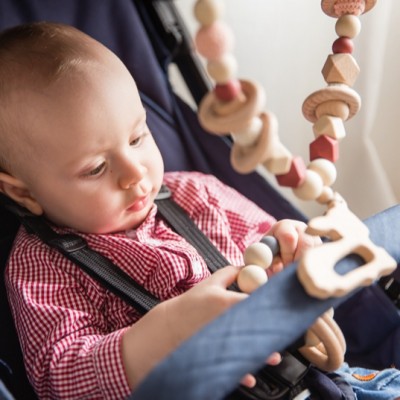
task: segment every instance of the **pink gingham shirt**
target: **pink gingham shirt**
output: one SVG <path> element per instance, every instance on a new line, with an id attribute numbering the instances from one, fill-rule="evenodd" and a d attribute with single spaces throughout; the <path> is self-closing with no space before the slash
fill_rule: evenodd
<path id="1" fill-rule="evenodd" d="M 125 329 L 140 318 L 138 313 L 87 275 L 56 251 L 49 248 L 34 236 L 21 229 L 16 239 L 5 274 L 9 298 L 23 350 L 28 375 L 41 399 L 121 399 L 130 394 L 121 358 L 121 339 Z M 166 299 L 184 292 L 209 275 L 206 264 L 193 247 L 168 227 L 166 223 L 158 217 L 154 206 L 143 224 L 135 230 L 113 234 L 82 234 L 92 248 L 106 256 L 160 299 Z M 195 172 L 165 173 L 165 182 L 171 190 L 175 201 L 185 208 L 190 216 L 233 265 L 241 265 L 243 252 L 248 245 L 259 240 L 269 229 L 274 219 L 248 200 L 213 177 Z"/>

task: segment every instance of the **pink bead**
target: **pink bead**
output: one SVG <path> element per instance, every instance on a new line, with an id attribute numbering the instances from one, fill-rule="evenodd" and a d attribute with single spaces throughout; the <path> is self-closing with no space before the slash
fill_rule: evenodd
<path id="1" fill-rule="evenodd" d="M 332 50 L 334 54 L 341 53 L 352 53 L 354 48 L 353 42 L 350 38 L 346 37 L 339 37 L 339 38 L 335 40 L 332 46 Z"/>
<path id="2" fill-rule="evenodd" d="M 198 52 L 204 57 L 209 60 L 213 60 L 222 57 L 225 53 L 229 53 L 233 49 L 234 43 L 234 37 L 230 28 L 222 21 L 217 21 L 208 26 L 204 26 L 199 29 L 195 37 L 195 42 Z"/>
<path id="3" fill-rule="evenodd" d="M 238 79 L 232 79 L 227 82 L 228 83 L 222 84 L 217 84 L 215 87 L 214 91 L 217 98 L 222 101 L 227 102 L 234 100 L 241 92 L 241 85 Z"/>
<path id="4" fill-rule="evenodd" d="M 365 9 L 365 0 L 339 0 L 335 3 L 334 8 L 335 12 L 337 16 L 348 15 L 348 14 L 357 16 L 363 13 Z"/>
<path id="5" fill-rule="evenodd" d="M 295 188 L 301 185 L 305 178 L 306 172 L 306 167 L 301 157 L 294 157 L 289 171 L 286 174 L 276 175 L 276 179 L 280 186 L 283 186 Z"/>
<path id="6" fill-rule="evenodd" d="M 312 161 L 319 158 L 323 158 L 328 160 L 334 163 L 338 160 L 339 154 L 339 149 L 338 140 L 337 140 L 326 135 L 321 135 L 310 144 L 310 160 Z"/>

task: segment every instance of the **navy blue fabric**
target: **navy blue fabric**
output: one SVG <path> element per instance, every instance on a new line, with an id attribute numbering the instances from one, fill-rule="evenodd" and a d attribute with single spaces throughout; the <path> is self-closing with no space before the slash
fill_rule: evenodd
<path id="1" fill-rule="evenodd" d="M 244 301 L 236 305 L 187 341 L 155 368 L 148 377 L 131 396 L 131 400 L 150 400 L 156 398 L 160 400 L 174 398 L 174 400 L 205 400 L 210 398 L 210 392 L 215 400 L 222 399 L 233 390 L 240 379 L 247 372 L 256 371 L 264 365 L 266 356 L 274 351 L 281 351 L 296 341 L 303 332 L 312 324 L 315 319 L 329 308 L 338 306 L 350 297 L 342 298 L 331 298 L 323 301 L 312 298 L 306 294 L 296 277 L 296 265 L 292 264 L 281 273 L 275 276 L 265 285 L 256 291 Z M 392 256 L 400 263 L 400 205 L 368 219 L 366 223 L 370 230 L 372 240 L 378 245 L 385 247 Z M 360 261 L 357 257 L 349 256 L 336 265 L 337 273 L 346 273 L 360 265 Z M 383 325 L 376 328 L 383 337 L 390 331 L 392 326 Z M 360 304 L 359 313 L 368 313 L 368 304 Z M 395 353 L 400 353 L 400 341 L 392 349 Z M 353 323 L 353 331 L 359 328 Z M 375 323 L 371 318 L 371 325 Z"/>
<path id="2" fill-rule="evenodd" d="M 342 305 L 337 308 L 335 313 L 335 317 L 345 336 L 347 344 L 346 361 L 351 365 L 375 369 L 381 369 L 388 368 L 392 366 L 400 367 L 400 320 L 399 311 L 381 289 L 376 285 L 364 290 L 358 293 Z"/>

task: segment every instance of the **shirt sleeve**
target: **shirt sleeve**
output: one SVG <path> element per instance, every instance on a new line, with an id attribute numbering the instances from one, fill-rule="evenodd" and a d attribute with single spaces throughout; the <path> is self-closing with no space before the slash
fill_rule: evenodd
<path id="1" fill-rule="evenodd" d="M 125 328 L 111 329 L 104 314 L 106 291 L 94 284 L 75 266 L 59 254 L 25 233 L 19 235 L 7 267 L 6 278 L 9 299 L 20 340 L 28 376 L 40 398 L 49 399 L 80 399 L 84 398 L 99 399 L 113 399 L 127 397 L 129 390 L 121 357 L 121 339 Z"/>

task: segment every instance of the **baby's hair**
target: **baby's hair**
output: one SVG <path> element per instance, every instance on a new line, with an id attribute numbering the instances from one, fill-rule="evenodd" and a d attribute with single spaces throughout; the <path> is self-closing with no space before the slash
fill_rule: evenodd
<path id="1" fill-rule="evenodd" d="M 12 150 L 16 148 L 18 132 L 23 128 L 23 112 L 13 100 L 14 93 L 21 89 L 37 90 L 47 86 L 67 75 L 82 64 L 89 62 L 95 58 L 91 47 L 97 42 L 82 32 L 71 26 L 61 24 L 44 22 L 36 22 L 9 28 L 0 33 L 0 172 L 11 172 L 11 164 Z"/>

